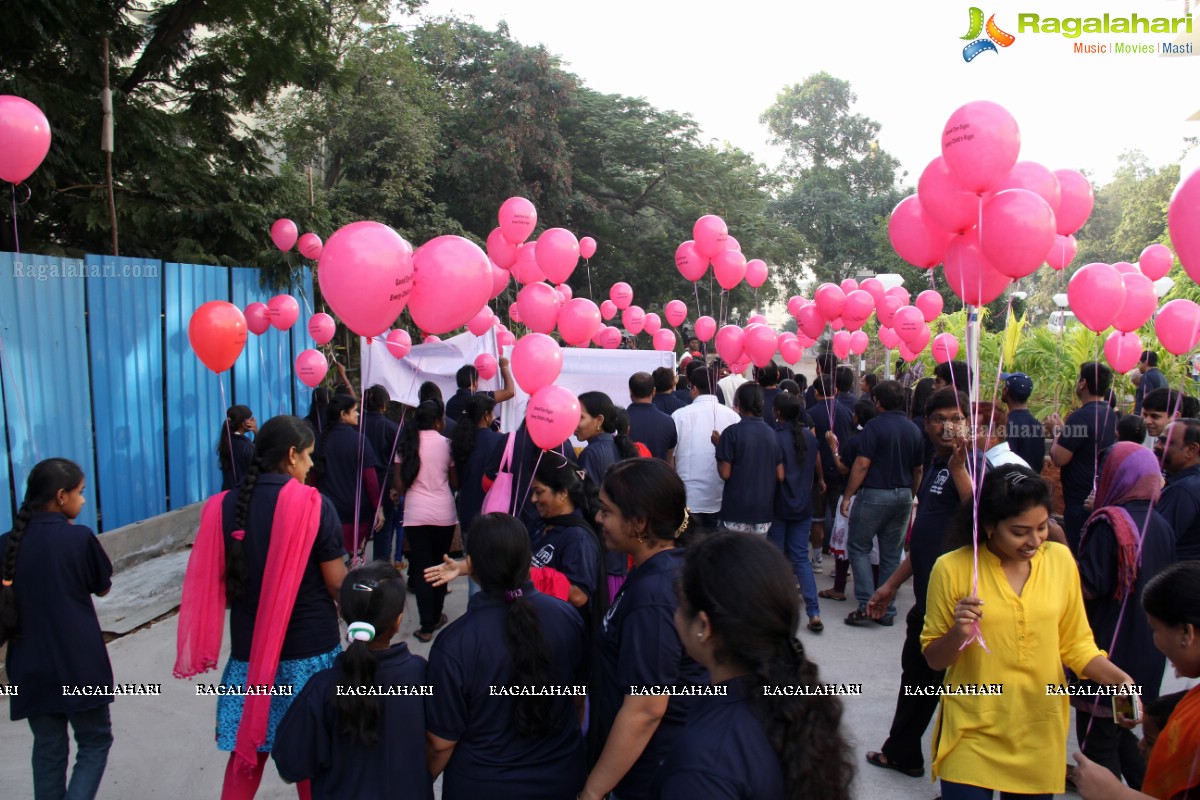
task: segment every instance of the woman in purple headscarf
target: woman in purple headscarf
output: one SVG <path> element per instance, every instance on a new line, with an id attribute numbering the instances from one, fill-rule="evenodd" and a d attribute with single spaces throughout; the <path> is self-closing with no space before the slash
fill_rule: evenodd
<path id="1" fill-rule="evenodd" d="M 1140 605 L 1142 589 L 1151 578 L 1174 561 L 1174 533 L 1164 518 L 1154 509 L 1162 483 L 1159 462 L 1149 449 L 1129 441 L 1113 445 L 1103 462 L 1094 511 L 1082 530 L 1078 559 L 1086 612 L 1098 646 L 1108 651 L 1110 660 L 1130 674 L 1142 688 L 1142 703 L 1150 702 L 1158 697 L 1165 656 L 1153 645 L 1153 635 Z M 1110 697 L 1072 697 L 1077 713 L 1077 738 L 1085 755 L 1111 770 L 1135 789 L 1140 788 L 1146 767 L 1139 755 L 1136 735 L 1114 723 Z"/>

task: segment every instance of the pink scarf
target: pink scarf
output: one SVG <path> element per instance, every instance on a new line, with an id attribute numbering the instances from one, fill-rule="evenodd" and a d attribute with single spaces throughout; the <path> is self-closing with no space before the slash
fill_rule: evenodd
<path id="1" fill-rule="evenodd" d="M 282 487 L 277 500 L 255 622 L 247 678 L 247 685 L 273 685 L 285 636 L 300 584 L 318 531 L 322 499 L 318 491 L 291 479 Z M 225 580 L 225 548 L 222 519 L 224 492 L 207 500 L 185 576 L 177 637 L 177 659 L 174 669 L 175 678 L 188 678 L 217 666 L 226 609 Z M 235 750 L 246 769 L 255 766 L 258 747 L 266 740 L 271 698 L 267 695 L 245 696 Z"/>
<path id="2" fill-rule="evenodd" d="M 1114 598 L 1121 601 L 1134 592 L 1140 565 L 1140 544 L 1142 535 L 1130 514 L 1122 505 L 1134 501 L 1157 502 L 1162 482 L 1157 459 L 1149 449 L 1131 442 L 1120 442 L 1112 446 L 1103 467 L 1094 502 L 1095 510 L 1087 520 L 1081 532 L 1081 545 L 1097 522 L 1106 521 L 1113 529 L 1118 548 L 1117 581 Z"/>

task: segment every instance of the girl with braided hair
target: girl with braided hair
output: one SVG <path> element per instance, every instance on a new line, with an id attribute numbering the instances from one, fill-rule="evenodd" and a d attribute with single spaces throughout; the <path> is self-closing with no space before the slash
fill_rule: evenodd
<path id="1" fill-rule="evenodd" d="M 223 800 L 254 797 L 274 740 L 275 730 L 294 697 L 314 673 L 332 666 L 340 651 L 340 634 L 335 601 L 346 573 L 341 526 L 334 503 L 303 483 L 312 465 L 313 432 L 301 419 L 279 415 L 264 424 L 255 442 L 255 457 L 237 491 L 218 494 L 206 503 L 187 569 L 180 611 L 175 677 L 188 678 L 216 667 L 228 603 L 232 649 L 220 684 L 236 688 L 218 697 L 217 742 L 219 750 L 231 751 L 222 792 Z M 291 692 L 257 693 L 270 686 L 289 687 Z M 308 797 L 308 784 L 298 784 L 300 797 Z"/>
<path id="2" fill-rule="evenodd" d="M 64 692 L 63 686 L 112 687 L 113 673 L 91 597 L 106 595 L 111 587 L 112 566 L 92 529 L 72 523 L 83 508 L 85 481 L 81 467 L 67 459 L 53 458 L 38 463 L 28 475 L 26 491 L 10 532 L 0 537 L 0 644 L 8 643 L 6 666 L 9 683 L 20 690 L 9 698 L 11 720 L 27 719 L 34 738 L 32 758 L 35 797 L 63 797 L 69 788 L 71 797 L 93 798 L 99 788 L 112 742 L 110 711 L 111 696 L 92 694 L 78 696 Z M 70 725 L 78 747 L 69 785 L 67 776 Z"/>

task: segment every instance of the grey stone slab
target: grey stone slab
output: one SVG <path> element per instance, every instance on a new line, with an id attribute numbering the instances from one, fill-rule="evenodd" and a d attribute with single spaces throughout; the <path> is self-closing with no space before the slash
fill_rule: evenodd
<path id="1" fill-rule="evenodd" d="M 113 588 L 108 595 L 94 600 L 102 631 L 107 634 L 124 635 L 179 607 L 183 579 L 191 550 L 181 550 L 154 558 L 113 574 Z"/>

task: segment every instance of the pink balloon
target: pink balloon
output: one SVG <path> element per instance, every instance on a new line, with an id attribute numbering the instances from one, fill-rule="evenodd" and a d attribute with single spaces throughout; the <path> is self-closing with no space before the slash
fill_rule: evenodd
<path id="1" fill-rule="evenodd" d="M 513 277 L 519 284 L 524 285 L 544 282 L 547 278 L 536 261 L 536 250 L 537 242 L 527 242 L 518 249 L 516 261 L 511 270 Z"/>
<path id="2" fill-rule="evenodd" d="M 965 303 L 971 305 L 986 305 L 1001 295 L 1011 282 L 1009 277 L 996 270 L 988 261 L 980 250 L 977 230 L 972 230 L 953 238 L 947 248 L 944 263 L 944 275 L 952 291 Z"/>
<path id="3" fill-rule="evenodd" d="M 611 320 L 617 313 L 618 309 L 615 303 L 611 300 L 605 300 L 600 304 L 600 308 L 602 319 L 606 321 Z"/>
<path id="4" fill-rule="evenodd" d="M 270 236 L 273 242 L 278 249 L 284 252 L 290 251 L 297 241 L 298 231 L 296 224 L 290 219 L 282 218 L 275 221 L 270 228 Z"/>
<path id="5" fill-rule="evenodd" d="M 537 221 L 537 213 L 533 203 L 522 197 L 510 197 L 501 205 L 498 215 L 499 226 L 505 239 L 515 245 L 525 242 L 535 229 Z"/>
<path id="6" fill-rule="evenodd" d="M 1194 281 L 1200 282 L 1200 211 L 1200 168 L 1187 176 L 1182 178 L 1171 197 L 1168 213 L 1168 227 L 1171 240 L 1175 253 L 1187 274 Z"/>
<path id="7" fill-rule="evenodd" d="M 507 289 L 511 277 L 509 272 L 501 268 L 494 262 L 490 260 L 490 266 L 492 281 L 490 299 L 495 299 Z"/>
<path id="8" fill-rule="evenodd" d="M 413 256 L 413 288 L 409 303 L 409 311 L 415 324 L 425 331 L 434 334 L 446 333 L 466 324 L 489 299 L 493 283 L 489 259 L 479 246 L 462 236 L 443 235 L 426 242 Z"/>
<path id="9" fill-rule="evenodd" d="M 1117 262 L 1111 265 L 1119 274 L 1140 274 L 1139 269 L 1129 262 Z"/>
<path id="10" fill-rule="evenodd" d="M 394 329 L 388 333 L 385 340 L 387 349 L 395 358 L 400 359 L 405 357 L 410 352 L 412 345 L 411 335 L 406 330 L 400 329 Z"/>
<path id="11" fill-rule="evenodd" d="M 880 341 L 886 349 L 895 349 L 902 341 L 892 328 L 883 326 L 879 327 L 878 334 Z"/>
<path id="12" fill-rule="evenodd" d="M 1036 271 L 1041 265 L 1055 240 L 1055 217 L 1049 203 L 1034 192 L 1024 189 L 1007 189 L 994 195 L 984 205 L 980 238 L 983 254 L 997 271 L 1011 278 L 1022 278 Z"/>
<path id="13" fill-rule="evenodd" d="M 913 353 L 906 344 L 901 343 L 899 347 L 899 353 L 901 357 L 906 363 L 910 363 L 920 357 L 920 352 Z"/>
<path id="14" fill-rule="evenodd" d="M 512 322 L 519 325 L 522 321 L 519 308 L 516 302 L 510 304 L 508 311 L 509 317 Z"/>
<path id="15" fill-rule="evenodd" d="M 979 198 L 977 194 L 966 189 L 950 170 L 943 158 L 939 156 L 929 163 L 918 180 L 918 194 L 921 210 L 927 221 L 949 233 L 961 233 L 977 225 L 979 209 Z"/>
<path id="16" fill-rule="evenodd" d="M 767 321 L 765 316 L 760 314 L 750 316 L 747 320 L 747 325 L 756 324 L 760 324 L 765 325 Z"/>
<path id="17" fill-rule="evenodd" d="M 849 330 L 856 331 L 863 326 L 875 309 L 874 301 L 871 295 L 862 289 L 854 289 L 847 294 L 843 305 L 842 318 Z"/>
<path id="18" fill-rule="evenodd" d="M 850 354 L 850 333 L 846 331 L 838 331 L 833 334 L 832 343 L 832 349 L 834 353 L 839 359 L 844 360 L 848 358 Z"/>
<path id="19" fill-rule="evenodd" d="M 892 327 L 894 323 L 894 319 L 896 312 L 906 305 L 898 298 L 890 296 L 884 296 L 876 309 L 876 315 L 880 325 L 887 327 Z"/>
<path id="20" fill-rule="evenodd" d="M 814 302 L 804 305 L 795 316 L 799 331 L 811 339 L 818 339 L 822 334 L 826 326 L 826 320 Z"/>
<path id="21" fill-rule="evenodd" d="M 610 290 L 610 299 L 619 310 L 623 310 L 629 307 L 632 302 L 633 296 L 633 291 L 629 284 L 624 282 L 618 282 L 613 284 Z"/>
<path id="22" fill-rule="evenodd" d="M 40 165 L 49 151 L 51 140 L 51 130 L 47 119 L 44 114 L 36 105 L 25 99 L 14 95 L 0 95 L 0 144 L 0 180 L 16 184 L 26 180 Z"/>
<path id="23" fill-rule="evenodd" d="M 623 310 L 622 317 L 622 324 L 627 331 L 635 336 L 643 331 L 645 320 L 645 312 L 640 306 L 630 306 Z"/>
<path id="24" fill-rule="evenodd" d="M 815 292 L 813 300 L 817 309 L 825 319 L 834 320 L 841 316 L 845 299 L 845 295 L 841 288 L 831 283 L 822 283 Z"/>
<path id="25" fill-rule="evenodd" d="M 942 135 L 942 155 L 947 165 L 966 189 L 979 193 L 989 189 L 1005 178 L 1015 165 L 1020 150 L 1020 133 L 1016 121 L 1006 109 L 992 101 L 973 101 L 962 106 L 951 115 L 944 127 Z"/>
<path id="26" fill-rule="evenodd" d="M 785 342 L 799 339 L 795 333 L 789 331 L 785 331 L 778 334 L 777 341 L 779 347 L 781 348 Z"/>
<path id="27" fill-rule="evenodd" d="M 577 265 L 580 257 L 579 242 L 571 232 L 563 228 L 551 228 L 542 233 L 537 239 L 536 261 L 547 279 L 557 284 L 567 281 Z"/>
<path id="28" fill-rule="evenodd" d="M 790 297 L 787 303 L 787 310 L 790 315 L 794 317 L 798 314 L 799 310 L 807 303 L 806 299 L 798 295 Z"/>
<path id="29" fill-rule="evenodd" d="M 544 283 L 532 283 L 523 287 L 518 294 L 516 305 L 521 322 L 532 331 L 541 334 L 547 334 L 554 330 L 560 311 L 557 294 L 552 287 Z"/>
<path id="30" fill-rule="evenodd" d="M 490 380 L 497 374 L 498 366 L 496 359 L 491 353 L 480 353 L 475 359 L 473 364 L 479 375 L 480 379 L 485 380 Z"/>
<path id="31" fill-rule="evenodd" d="M 739 361 L 728 365 L 732 374 L 741 375 L 747 370 L 749 363 L 745 361 Z"/>
<path id="32" fill-rule="evenodd" d="M 1143 274 L 1152 281 L 1156 281 L 1167 275 L 1173 266 L 1174 258 L 1170 249 L 1163 244 L 1151 244 L 1142 251 L 1139 258 L 1139 265 Z"/>
<path id="33" fill-rule="evenodd" d="M 730 250 L 722 250 L 712 260 L 714 274 L 719 285 L 727 291 L 733 289 L 745 276 L 747 268 L 747 263 L 744 255 L 738 251 Z"/>
<path id="34" fill-rule="evenodd" d="M 866 332 L 859 330 L 850 334 L 850 350 L 852 354 L 859 355 L 866 351 L 869 345 L 869 339 Z"/>
<path id="35" fill-rule="evenodd" d="M 579 245 L 580 255 L 585 259 L 589 259 L 594 256 L 597 246 L 596 240 L 592 237 L 586 236 L 579 240 Z"/>
<path id="36" fill-rule="evenodd" d="M 875 303 L 877 308 L 881 300 L 886 295 L 886 291 L 882 283 L 876 278 L 869 278 L 861 282 L 859 288 L 871 295 Z"/>
<path id="37" fill-rule="evenodd" d="M 790 365 L 794 365 L 802 359 L 804 354 L 804 348 L 799 340 L 793 339 L 782 343 L 779 347 L 780 353 L 786 363 Z"/>
<path id="38" fill-rule="evenodd" d="M 694 282 L 702 278 L 707 270 L 709 262 L 708 257 L 701 255 L 697 249 L 694 241 L 689 240 L 680 244 L 676 250 L 675 261 L 678 270 L 685 280 Z"/>
<path id="39" fill-rule="evenodd" d="M 844 294 L 848 295 L 852 292 L 857 290 L 860 288 L 857 281 L 852 278 L 848 278 L 841 281 L 839 285 Z"/>
<path id="40" fill-rule="evenodd" d="M 267 304 L 271 325 L 277 329 L 284 331 L 289 330 L 297 320 L 300 312 L 299 304 L 291 295 L 281 294 L 270 299 Z"/>
<path id="41" fill-rule="evenodd" d="M 714 215 L 706 215 L 699 218 L 693 226 L 693 240 L 700 255 L 710 259 L 726 249 L 728 234 L 727 224 L 719 217 Z"/>
<path id="42" fill-rule="evenodd" d="M 673 327 L 678 327 L 687 319 L 687 309 L 685 304 L 680 300 L 671 300 L 666 305 L 664 309 L 664 315 L 669 325 Z"/>
<path id="43" fill-rule="evenodd" d="M 194 311 L 189 321 L 188 332 L 189 342 L 198 359 L 211 371 L 218 374 L 232 367 L 244 348 L 247 337 L 247 325 L 242 311 L 232 304 L 225 301 L 210 301 L 203 304 Z"/>
<path id="44" fill-rule="evenodd" d="M 318 260 L 323 250 L 323 243 L 320 237 L 314 233 L 308 232 L 299 237 L 298 244 L 298 250 L 304 258 L 311 260 Z"/>
<path id="45" fill-rule="evenodd" d="M 615 349 L 619 347 L 622 337 L 619 329 L 612 326 L 606 326 L 596 336 L 596 344 L 605 349 Z"/>
<path id="46" fill-rule="evenodd" d="M 540 333 L 530 333 L 520 338 L 514 346 L 511 361 L 514 378 L 522 390 L 531 395 L 554 382 L 561 372 L 563 360 L 562 349 L 551 337 Z"/>
<path id="47" fill-rule="evenodd" d="M 1007 176 L 991 189 L 994 194 L 1004 190 L 1016 188 L 1028 190 L 1038 195 L 1047 202 L 1053 212 L 1057 215 L 1061 202 L 1061 186 L 1055 174 L 1039 163 L 1028 161 L 1018 161 L 1009 172 Z"/>
<path id="48" fill-rule="evenodd" d="M 311 337 L 317 345 L 326 344 L 332 340 L 336 332 L 336 324 L 334 320 L 330 315 L 323 313 L 316 313 L 309 319 L 307 327 Z"/>
<path id="49" fill-rule="evenodd" d="M 776 352 L 778 344 L 776 333 L 769 327 L 762 324 L 755 324 L 747 327 L 744 332 L 743 343 L 743 349 L 753 363 L 760 368 L 771 362 Z"/>
<path id="50" fill-rule="evenodd" d="M 711 317 L 706 315 L 698 318 L 694 327 L 694 336 L 702 342 L 709 342 L 715 334 L 717 328 L 715 320 Z"/>
<path id="51" fill-rule="evenodd" d="M 1109 327 L 1121 311 L 1124 303 L 1125 290 L 1121 274 L 1109 264 L 1093 263 L 1080 268 L 1070 279 L 1067 290 L 1069 306 L 1081 323 L 1090 330 L 1100 332 Z"/>
<path id="52" fill-rule="evenodd" d="M 501 228 L 497 227 L 490 232 L 486 241 L 486 248 L 489 258 L 501 269 L 508 270 L 515 264 L 520 244 L 514 244 L 508 241 L 504 236 Z"/>
<path id="53" fill-rule="evenodd" d="M 922 313 L 925 323 L 931 322 L 941 314 L 944 307 L 944 301 L 941 295 L 937 292 L 933 290 L 925 290 L 919 294 L 914 304 Z"/>
<path id="54" fill-rule="evenodd" d="M 1182 298 L 1165 303 L 1156 315 L 1155 330 L 1161 344 L 1170 352 L 1176 355 L 1183 355 L 1195 348 L 1200 339 L 1200 306 L 1190 300 Z"/>
<path id="55" fill-rule="evenodd" d="M 244 314 L 248 329 L 253 333 L 257 335 L 262 335 L 271 327 L 270 314 L 269 310 L 266 304 L 259 302 L 249 303 L 245 309 Z"/>
<path id="56" fill-rule="evenodd" d="M 832 330 L 837 331 L 843 330 L 845 328 L 845 324 L 842 318 L 838 318 L 830 321 L 830 326 Z"/>
<path id="57" fill-rule="evenodd" d="M 942 333 L 933 338 L 931 352 L 933 359 L 940 364 L 953 360 L 957 356 L 959 349 L 959 343 L 957 339 L 953 334 L 947 333 Z"/>
<path id="58" fill-rule="evenodd" d="M 558 330 L 564 341 L 572 345 L 584 345 L 604 327 L 599 309 L 594 302 L 585 298 L 574 298 L 567 302 L 558 315 Z"/>
<path id="59" fill-rule="evenodd" d="M 503 348 L 513 346 L 517 340 L 513 332 L 506 330 L 498 330 L 496 336 L 498 347 Z"/>
<path id="60" fill-rule="evenodd" d="M 748 285 L 753 288 L 757 288 L 761 287 L 768 277 L 768 269 L 766 263 L 760 259 L 752 259 L 746 263 L 746 269 L 745 278 Z"/>
<path id="61" fill-rule="evenodd" d="M 738 325 L 726 325 L 717 330 L 715 342 L 718 355 L 729 365 L 741 360 L 744 354 L 744 347 L 745 333 Z"/>
<path id="62" fill-rule="evenodd" d="M 1056 232 L 1063 235 L 1073 234 L 1085 224 L 1094 206 L 1094 196 L 1092 186 L 1084 176 L 1075 170 L 1061 169 L 1053 171 L 1059 182 L 1061 191 L 1061 201 L 1056 212 Z"/>
<path id="63" fill-rule="evenodd" d="M 902 305 L 911 305 L 911 298 L 909 292 L 901 286 L 895 286 L 885 291 L 885 296 L 890 297 L 894 297 L 900 300 Z"/>
<path id="64" fill-rule="evenodd" d="M 297 355 L 295 362 L 296 375 L 302 383 L 311 388 L 317 387 L 324 379 L 328 370 L 328 362 L 325 356 L 315 349 L 306 349 Z"/>
<path id="65" fill-rule="evenodd" d="M 742 249 L 739 241 L 731 235 L 727 237 L 725 249 L 730 250 L 735 250 L 741 253 Z"/>
<path id="66" fill-rule="evenodd" d="M 891 327 L 904 343 L 910 343 L 918 336 L 920 331 L 925 325 L 924 319 L 920 310 L 914 306 L 904 306 L 895 313 Z"/>
<path id="67" fill-rule="evenodd" d="M 1139 362 L 1144 349 L 1140 339 L 1135 333 L 1113 330 L 1107 337 L 1104 344 L 1105 357 L 1113 368 L 1119 373 L 1126 373 L 1136 367 Z"/>
<path id="68" fill-rule="evenodd" d="M 549 385 L 540 389 L 531 396 L 527 405 L 525 419 L 528 433 L 535 445 L 544 450 L 548 450 L 559 446 L 571 436 L 577 428 L 581 419 L 581 409 L 579 401 L 572 392 L 564 387 L 556 385 Z"/>
<path id="69" fill-rule="evenodd" d="M 888 235 L 893 248 L 900 257 L 914 266 L 927 269 L 941 263 L 945 247 L 949 240 L 950 234 L 929 220 L 922 210 L 921 201 L 916 194 L 902 199 L 891 213 L 888 223 Z"/>
<path id="70" fill-rule="evenodd" d="M 657 351 L 674 351 L 676 344 L 676 335 L 670 328 L 662 328 L 654 333 L 652 338 L 653 348 Z"/>
<path id="71" fill-rule="evenodd" d="M 493 325 L 495 320 L 494 313 L 490 307 L 484 306 L 467 324 L 467 328 L 469 332 L 476 336 L 484 336 Z"/>
<path id="72" fill-rule="evenodd" d="M 906 344 L 910 351 L 918 355 L 923 352 L 930 342 L 931 332 L 928 326 L 923 324 L 917 336 Z"/>
<path id="73" fill-rule="evenodd" d="M 427 334 L 423 339 L 423 344 L 431 344 L 438 343 L 442 341 L 440 337 L 436 335 L 432 334 Z"/>
<path id="74" fill-rule="evenodd" d="M 563 297 L 566 302 L 573 298 L 573 290 L 568 284 L 562 283 L 556 286 L 555 288 Z"/>
<path id="75" fill-rule="evenodd" d="M 812 347 L 816 342 L 815 340 L 802 334 L 798 334 L 798 340 L 803 348 L 807 348 Z"/>
<path id="76" fill-rule="evenodd" d="M 1072 262 L 1077 252 L 1077 244 L 1073 235 L 1056 234 L 1054 242 L 1045 258 L 1046 262 L 1055 270 L 1061 270 Z"/>
<path id="77" fill-rule="evenodd" d="M 333 234 L 325 244 L 318 266 L 317 275 L 322 295 L 333 311 L 351 331 L 361 336 L 374 337 L 389 329 L 407 305 L 413 286 L 413 259 L 405 241 L 390 227 L 376 222 L 362 221 L 345 226 Z"/>
<path id="78" fill-rule="evenodd" d="M 649 313 L 645 315 L 643 326 L 643 331 L 648 335 L 652 337 L 661 329 L 662 325 L 659 315 L 655 313 Z"/>

